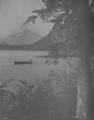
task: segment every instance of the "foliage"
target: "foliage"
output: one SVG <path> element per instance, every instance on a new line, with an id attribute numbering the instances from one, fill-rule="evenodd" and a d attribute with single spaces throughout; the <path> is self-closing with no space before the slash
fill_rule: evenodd
<path id="1" fill-rule="evenodd" d="M 78 47 L 78 36 L 79 28 L 77 23 L 78 23 L 77 17 L 74 13 L 74 12 L 73 8 L 74 9 L 72 0 L 42 0 L 42 3 L 43 1 L 45 7 L 37 10 L 33 11 L 36 15 L 30 17 L 37 19 L 35 18 L 39 17 L 43 20 L 47 22 L 49 22 L 53 23 L 53 26 L 51 32 L 46 36 L 50 38 L 49 39 L 53 41 L 53 45 L 49 47 L 51 48 L 50 51 L 50 55 L 49 53 L 50 58 L 54 57 L 55 58 L 62 57 L 73 56 L 77 56 L 79 52 Z M 32 20 L 27 21 L 29 22 Z"/>
<path id="2" fill-rule="evenodd" d="M 55 59 L 59 57 L 67 58 L 67 56 L 70 57 L 74 56 L 78 56 L 82 53 L 81 52 L 79 45 L 80 32 L 79 23 L 80 18 L 78 16 L 80 7 L 79 3 L 80 4 L 84 1 L 78 0 L 40 0 L 44 3 L 44 7 L 40 9 L 32 11 L 36 14 L 33 16 L 31 16 L 27 18 L 27 23 L 33 21 L 31 20 L 35 21 L 38 17 L 45 21 L 45 22 L 49 22 L 53 23 L 53 25 L 52 29 L 48 35 L 46 36 L 51 40 L 53 41 L 53 45 L 49 47 L 51 48 L 50 50 L 49 57 L 52 58 L 54 57 Z M 90 29 L 91 29 L 90 31 L 90 39 L 93 39 L 93 35 L 92 36 L 91 34 L 93 34 L 93 27 L 94 7 L 94 1 L 92 0 L 88 0 L 89 4 L 89 17 L 92 22 L 88 22 L 92 25 L 89 25 Z"/>
<path id="3" fill-rule="evenodd" d="M 59 113 L 56 111 L 60 109 L 59 104 L 61 105 L 61 103 L 58 103 L 59 97 L 65 95 L 70 95 L 73 93 L 71 92 L 70 92 L 75 85 L 74 84 L 75 74 L 71 73 L 69 74 L 63 71 L 63 81 L 62 79 L 62 75 L 60 71 L 51 71 L 51 72 L 48 77 L 49 78 L 41 78 L 37 75 L 35 75 L 35 83 L 29 83 L 25 80 L 19 80 L 19 82 L 17 85 L 19 88 L 17 93 L 15 94 L 3 88 L 1 88 L 0 93 L 0 119 L 2 119 L 2 120 L 6 118 L 8 120 L 25 120 L 34 119 L 39 120 L 44 119 L 55 120 L 60 119 L 58 117 L 62 116 L 61 114 L 60 116 L 58 115 L 62 113 Z M 69 115 L 65 115 L 70 113 L 64 113 L 63 117 L 69 117 Z M 64 111 L 68 111 L 67 109 L 68 109 L 66 105 L 64 109 L 63 107 L 63 112 L 66 107 L 66 110 Z M 67 105 L 68 104 L 70 104 L 68 101 Z M 71 106 L 71 105 L 68 106 L 68 107 Z M 51 113 L 52 111 L 53 113 L 53 114 Z M 69 80 L 70 77 L 70 82 Z M 72 98 L 71 96 L 70 99 Z M 54 118 L 53 117 L 57 116 Z M 71 83 L 71 87 L 70 85 Z M 68 89 L 69 87 L 69 91 Z"/>
<path id="4" fill-rule="evenodd" d="M 81 1 L 80 2 L 77 0 L 42 0 L 43 4 L 44 2 L 44 7 L 40 9 L 33 11 L 36 14 L 33 16 L 29 16 L 35 21 L 38 17 L 42 19 L 42 20 L 46 22 L 50 22 L 54 25 L 53 26 L 50 32 L 46 37 L 50 40 L 53 41 L 53 45 L 50 46 L 49 54 L 49 58 L 53 58 L 57 59 L 61 57 L 64 58 L 77 56 L 78 58 L 81 53 L 79 38 L 80 40 L 80 31 L 79 18 L 77 14 L 78 13 L 79 15 L 79 10 L 80 8 L 78 7 Z M 27 23 L 31 21 L 33 21 L 29 19 Z M 90 5 L 91 7 L 91 4 Z"/>

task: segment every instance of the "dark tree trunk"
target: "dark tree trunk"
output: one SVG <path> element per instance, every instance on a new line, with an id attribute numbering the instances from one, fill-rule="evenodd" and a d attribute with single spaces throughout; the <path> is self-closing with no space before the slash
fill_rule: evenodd
<path id="1" fill-rule="evenodd" d="M 82 106 L 85 106 L 84 110 L 82 107 L 81 109 L 79 108 L 79 117 L 81 117 L 82 119 L 93 120 L 90 114 L 91 113 L 90 108 L 90 97 L 91 99 L 90 92 L 91 94 L 90 89 L 90 62 L 89 58 L 90 60 L 89 51 L 89 40 L 88 33 L 89 35 L 88 28 L 88 24 L 89 20 L 88 17 L 89 9 L 89 5 L 88 0 L 73 0 L 73 3 L 74 13 L 77 17 L 78 18 L 79 30 L 79 39 L 80 55 L 80 66 L 81 64 L 80 68 L 81 72 L 80 77 L 80 81 L 82 81 L 82 85 L 80 85 L 80 92 L 83 92 L 82 104 L 85 104 Z M 83 113 L 82 113 L 84 118 L 83 118 L 80 116 L 81 114 L 82 111 Z M 85 113 L 86 113 L 85 117 L 84 114 Z"/>

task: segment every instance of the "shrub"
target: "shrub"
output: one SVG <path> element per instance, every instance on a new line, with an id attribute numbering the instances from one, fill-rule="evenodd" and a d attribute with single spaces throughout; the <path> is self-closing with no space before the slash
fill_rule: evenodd
<path id="1" fill-rule="evenodd" d="M 35 79 L 35 83 L 29 83 L 25 80 L 19 80 L 19 84 L 16 85 L 19 87 L 19 88 L 16 95 L 10 92 L 3 89 L 0 92 L 0 97 L 2 98 L 0 101 L 0 114 L 1 118 L 0 119 L 6 118 L 8 120 L 69 120 L 69 119 L 74 117 L 75 116 L 76 106 L 76 92 L 74 79 L 76 79 L 74 74 L 72 73 L 69 74 L 64 71 L 51 71 L 51 72 L 48 76 L 48 78 L 43 77 L 42 79 L 40 76 L 36 75 Z"/>

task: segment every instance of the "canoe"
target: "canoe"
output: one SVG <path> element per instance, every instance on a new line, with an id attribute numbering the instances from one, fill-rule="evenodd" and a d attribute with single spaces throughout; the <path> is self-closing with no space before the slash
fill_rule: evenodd
<path id="1" fill-rule="evenodd" d="M 28 61 L 14 61 L 15 66 L 16 65 L 27 64 L 32 64 L 32 60 Z"/>

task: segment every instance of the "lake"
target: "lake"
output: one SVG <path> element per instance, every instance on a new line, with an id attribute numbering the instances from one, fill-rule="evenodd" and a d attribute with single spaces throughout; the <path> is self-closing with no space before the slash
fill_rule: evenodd
<path id="1" fill-rule="evenodd" d="M 0 51 L 0 80 L 17 79 L 15 80 L 24 79 L 31 81 L 29 80 L 33 79 L 35 73 L 36 74 L 43 76 L 47 76 L 48 73 L 50 68 L 49 67 L 46 63 L 45 65 L 45 61 L 46 59 L 38 57 L 36 56 L 43 56 L 48 54 L 48 52 L 46 51 Z M 19 65 L 15 66 L 14 63 L 14 61 L 21 61 L 19 60 L 26 61 L 24 60 L 29 61 L 31 57 L 32 61 L 32 64 L 31 65 L 27 64 L 25 65 Z"/>
<path id="2" fill-rule="evenodd" d="M 47 76 L 52 66 L 47 64 L 45 64 L 46 58 L 40 57 L 37 56 L 44 56 L 48 54 L 48 52 L 46 51 L 10 51 L 2 50 L 4 51 L 0 51 L 0 80 L 15 79 L 21 79 L 32 80 L 30 79 L 34 77 L 34 74 L 39 74 L 41 76 Z M 75 67 L 70 67 L 67 62 L 62 59 L 61 61 L 60 59 L 58 66 L 56 66 L 60 69 L 64 69 L 68 71 L 73 70 L 71 69 Z M 32 64 L 20 65 L 16 65 L 15 67 L 14 62 L 15 61 L 30 61 L 31 58 L 32 60 Z M 72 66 L 77 66 L 76 63 L 77 65 L 77 61 L 74 57 L 72 60 Z"/>
<path id="3" fill-rule="evenodd" d="M 37 56 L 44 56 L 48 54 L 48 52 L 46 51 L 0 51 L 0 83 L 3 83 L 1 82 L 8 80 L 13 79 L 16 81 L 12 83 L 14 83 L 20 80 L 27 80 L 29 82 L 34 82 L 35 75 L 42 77 L 40 78 L 47 77 L 50 72 L 50 70 L 54 69 L 57 70 L 64 70 L 68 72 L 73 71 L 75 71 L 75 67 L 70 67 L 68 63 L 66 63 L 68 62 L 62 59 L 59 60 L 59 64 L 55 66 L 51 64 L 52 65 L 45 64 L 46 58 L 40 57 Z M 32 60 L 32 64 L 15 65 L 14 62 L 15 61 L 30 61 L 31 58 Z M 12 92 L 15 88 L 16 90 L 15 85 L 15 84 L 13 85 L 10 84 L 9 88 L 12 89 Z M 75 61 L 75 57 L 73 61 L 72 59 L 72 66 L 76 66 L 77 61 Z M 62 77 L 63 79 L 63 76 Z"/>

